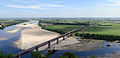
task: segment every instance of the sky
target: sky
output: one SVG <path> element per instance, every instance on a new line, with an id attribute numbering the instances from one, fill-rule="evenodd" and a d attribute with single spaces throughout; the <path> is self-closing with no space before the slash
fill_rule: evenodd
<path id="1" fill-rule="evenodd" d="M 120 17 L 120 0 L 0 0 L 0 17 Z"/>

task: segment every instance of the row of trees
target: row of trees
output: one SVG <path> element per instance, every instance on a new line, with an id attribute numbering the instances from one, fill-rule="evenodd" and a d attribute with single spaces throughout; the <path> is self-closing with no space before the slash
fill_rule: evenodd
<path id="1" fill-rule="evenodd" d="M 74 35 L 78 36 L 83 37 L 87 39 L 92 39 L 105 40 L 112 41 L 116 40 L 120 40 L 120 36 L 107 35 L 94 34 L 86 33 L 77 33 Z"/>
<path id="2" fill-rule="evenodd" d="M 84 25 L 93 24 L 93 23 L 89 21 L 84 21 L 86 20 L 82 21 L 84 20 L 61 20 L 57 19 L 59 20 L 39 20 L 40 23 L 50 23 L 56 25 Z"/>
<path id="3" fill-rule="evenodd" d="M 16 20 L 8 21 L 10 20 L 5 20 L 1 22 L 0 21 L 0 26 L 1 24 L 0 29 L 4 29 L 4 28 L 9 26 L 19 24 L 17 23 L 27 22 L 27 20 Z"/>

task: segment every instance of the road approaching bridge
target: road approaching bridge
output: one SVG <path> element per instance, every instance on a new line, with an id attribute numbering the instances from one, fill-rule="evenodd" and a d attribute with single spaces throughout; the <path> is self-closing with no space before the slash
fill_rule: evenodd
<path id="1" fill-rule="evenodd" d="M 47 41 L 33 47 L 24 51 L 19 52 L 15 54 L 13 54 L 13 57 L 16 58 L 14 57 L 20 58 L 21 56 L 26 54 L 34 50 L 37 52 L 38 51 L 40 51 L 38 49 L 46 45 L 48 45 L 48 48 L 52 47 L 51 46 L 51 42 L 57 41 L 56 42 L 56 44 L 59 44 L 59 39 L 62 38 L 64 39 L 62 40 L 64 40 L 72 36 L 74 32 L 75 33 L 78 32 L 85 28 L 89 26 L 90 25 L 85 25 L 85 26 L 75 29 L 62 35 Z"/>

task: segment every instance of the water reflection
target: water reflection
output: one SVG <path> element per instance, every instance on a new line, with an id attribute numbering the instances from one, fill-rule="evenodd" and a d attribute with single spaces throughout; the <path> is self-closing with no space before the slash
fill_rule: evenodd
<path id="1" fill-rule="evenodd" d="M 2 30 L 0 30 L 0 51 L 4 51 L 5 53 L 6 54 L 11 53 L 15 53 L 21 51 L 21 50 L 16 47 L 13 42 L 15 42 L 19 39 L 20 35 L 20 32 L 25 29 L 22 29 L 15 33 L 8 33 L 5 31 L 11 30 L 15 28 L 15 26 L 9 26 L 11 27 L 7 27 Z"/>
<path id="2" fill-rule="evenodd" d="M 85 56 L 87 57 L 87 56 L 95 55 L 95 56 L 101 56 L 102 57 L 102 56 L 106 56 L 107 57 L 107 56 L 110 56 L 110 54 L 114 54 L 120 52 L 120 44 L 119 41 L 113 41 L 113 42 L 110 42 L 110 41 L 101 41 L 101 40 L 97 40 L 97 42 L 100 42 L 96 44 L 96 41 L 92 40 L 90 41 L 90 40 L 88 40 L 90 42 L 84 41 L 84 42 L 87 42 L 86 44 L 84 43 L 85 44 L 81 43 L 82 45 L 79 45 L 76 50 L 60 50 L 55 53 L 55 54 L 52 55 L 53 58 L 58 58 L 59 57 L 59 55 L 63 55 L 65 52 L 74 52 L 78 57 Z M 89 45 L 93 45 L 91 49 L 87 44 L 89 44 L 91 42 L 92 44 Z M 80 46 L 83 48 L 84 45 L 86 48 L 84 48 L 85 50 L 82 49 L 80 48 Z M 86 50 L 87 49 L 90 48 L 89 50 Z M 78 51 L 77 49 L 81 49 Z M 87 45 L 86 47 L 85 45 Z M 75 47 L 75 45 L 74 46 Z M 94 45 L 93 44 L 94 44 Z"/>

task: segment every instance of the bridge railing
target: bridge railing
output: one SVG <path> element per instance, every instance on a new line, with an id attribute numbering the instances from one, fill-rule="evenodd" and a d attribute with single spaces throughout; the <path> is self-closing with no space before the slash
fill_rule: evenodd
<path id="1" fill-rule="evenodd" d="M 47 41 L 35 46 L 24 51 L 19 52 L 15 54 L 13 54 L 13 57 L 16 58 L 14 57 L 20 58 L 20 56 L 24 55 L 34 50 L 38 51 L 39 48 L 44 46 L 47 45 L 48 45 L 48 48 L 50 48 L 51 44 L 50 43 L 57 40 L 56 44 L 59 44 L 59 39 L 62 38 L 63 38 L 64 41 L 66 39 L 65 36 L 69 37 L 74 33 L 80 31 L 85 28 L 89 26 L 87 25 L 82 27 L 81 27 L 73 30 L 62 35 Z"/>

